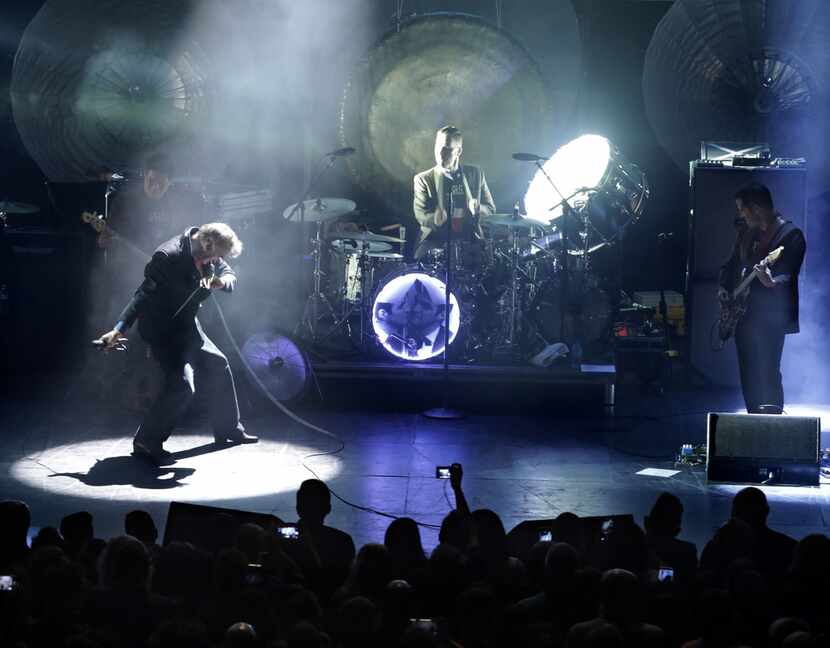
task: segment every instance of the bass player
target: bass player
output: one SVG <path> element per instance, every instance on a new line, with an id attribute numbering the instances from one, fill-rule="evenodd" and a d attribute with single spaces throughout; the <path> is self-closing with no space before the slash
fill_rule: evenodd
<path id="1" fill-rule="evenodd" d="M 731 257 L 721 269 L 719 281 L 719 299 L 727 303 L 731 293 L 745 275 L 756 270 L 758 281 L 750 284 L 745 313 L 737 325 L 735 336 L 742 390 L 747 412 L 779 414 L 783 411 L 784 397 L 780 367 L 785 335 L 799 332 L 799 303 L 798 276 L 805 254 L 806 244 L 803 232 L 775 210 L 771 193 L 766 186 L 754 182 L 739 190 L 734 196 L 739 217 L 736 221 L 738 232 Z M 770 251 L 783 246 L 783 253 L 774 265 L 760 264 Z"/>

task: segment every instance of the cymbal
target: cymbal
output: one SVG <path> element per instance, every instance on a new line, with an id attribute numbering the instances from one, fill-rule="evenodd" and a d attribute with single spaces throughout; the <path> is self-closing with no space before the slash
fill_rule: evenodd
<path id="1" fill-rule="evenodd" d="M 310 222 L 329 221 L 352 212 L 356 209 L 356 202 L 347 199 L 337 198 L 321 198 L 317 199 L 304 201 L 303 205 L 304 211 L 304 222 Z M 301 209 L 298 204 L 292 204 L 283 211 L 283 218 L 292 222 L 300 222 Z"/>
<path id="2" fill-rule="evenodd" d="M 39 207 L 31 204 L 7 201 L 0 201 L 0 212 L 8 214 L 32 214 L 40 211 Z"/>
<path id="3" fill-rule="evenodd" d="M 359 242 L 402 243 L 406 240 L 386 235 L 382 235 L 376 234 L 370 231 L 360 231 L 358 232 L 337 232 L 329 236 L 328 238 L 349 240 Z"/>
<path id="4" fill-rule="evenodd" d="M 481 224 L 491 226 L 505 226 L 523 229 L 530 229 L 534 227 L 541 227 L 541 224 L 537 221 L 525 218 L 521 218 L 516 219 L 513 214 L 505 213 L 507 214 L 495 214 L 491 216 L 481 217 Z"/>
<path id="5" fill-rule="evenodd" d="M 331 241 L 331 246 L 334 251 L 344 254 L 358 254 L 367 249 L 370 257 L 378 254 L 389 253 L 392 249 L 392 245 L 386 242 L 367 240 L 368 241 L 359 242 L 349 238 L 339 238 Z"/>

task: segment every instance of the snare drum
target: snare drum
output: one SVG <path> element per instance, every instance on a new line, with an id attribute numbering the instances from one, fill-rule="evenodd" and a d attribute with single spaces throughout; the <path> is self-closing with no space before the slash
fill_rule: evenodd
<path id="1" fill-rule="evenodd" d="M 330 255 L 331 259 L 330 266 L 332 278 L 332 290 L 338 300 L 342 300 L 347 305 L 355 305 L 363 303 L 364 299 L 372 296 L 376 285 L 377 278 L 384 276 L 399 266 L 403 264 L 403 255 L 391 251 L 391 246 L 385 245 L 390 250 L 362 251 L 339 253 L 343 250 L 351 250 L 351 248 L 341 246 L 331 246 L 335 253 Z"/>

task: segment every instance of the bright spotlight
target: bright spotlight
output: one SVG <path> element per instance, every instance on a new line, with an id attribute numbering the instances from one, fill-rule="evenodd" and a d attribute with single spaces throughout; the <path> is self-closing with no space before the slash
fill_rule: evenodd
<path id="1" fill-rule="evenodd" d="M 381 289 L 373 304 L 372 319 L 374 331 L 384 348 L 392 354 L 402 359 L 421 361 L 436 356 L 444 351 L 445 295 L 445 284 L 434 277 L 421 273 L 409 273 L 394 278 Z M 454 341 L 460 326 L 460 313 L 456 297 L 450 293 L 449 344 Z"/>
<path id="2" fill-rule="evenodd" d="M 562 203 L 564 197 L 572 207 L 578 207 L 586 202 L 592 193 L 601 183 L 607 171 L 611 157 L 611 146 L 608 140 L 602 136 L 589 134 L 578 137 L 558 149 L 555 153 L 543 166 L 544 170 L 556 186 L 557 192 L 542 172 L 537 171 L 524 197 L 525 207 L 527 217 L 547 224 L 562 215 L 563 210 Z"/>

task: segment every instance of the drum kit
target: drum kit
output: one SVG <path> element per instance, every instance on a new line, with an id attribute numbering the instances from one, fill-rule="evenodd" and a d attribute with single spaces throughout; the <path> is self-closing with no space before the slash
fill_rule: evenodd
<path id="1" fill-rule="evenodd" d="M 452 242 L 449 331 L 445 331 L 445 299 L 446 250 L 433 249 L 415 264 L 406 258 L 404 227 L 394 226 L 397 236 L 372 232 L 364 224 L 348 221 L 357 206 L 351 200 L 323 198 L 289 206 L 282 216 L 291 221 L 303 220 L 315 226 L 310 248 L 313 261 L 311 290 L 296 334 L 321 348 L 355 351 L 367 355 L 394 356 L 410 361 L 423 361 L 440 355 L 448 343 L 448 354 L 457 362 L 526 362 L 544 349 L 560 342 L 585 347 L 610 339 L 614 303 L 608 277 L 618 272 L 618 267 L 606 272 L 597 261 L 605 252 L 616 247 L 626 227 L 638 219 L 650 192 L 643 172 L 625 160 L 603 137 L 584 136 L 603 160 L 580 173 L 575 169 L 585 152 L 585 141 L 574 140 L 549 159 L 534 156 L 539 170 L 524 198 L 525 214 L 517 203 L 514 212 L 481 217 L 483 237 Z M 542 183 L 547 175 L 560 182 Z"/>

